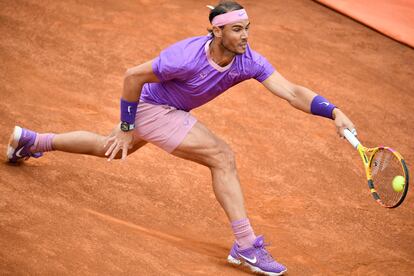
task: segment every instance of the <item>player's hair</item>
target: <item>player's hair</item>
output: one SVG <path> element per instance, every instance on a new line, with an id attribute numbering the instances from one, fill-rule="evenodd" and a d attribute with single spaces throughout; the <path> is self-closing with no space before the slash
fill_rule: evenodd
<path id="1" fill-rule="evenodd" d="M 210 11 L 209 18 L 210 24 L 214 18 L 215 17 L 218 15 L 227 13 L 228 12 L 236 10 L 244 9 L 245 8 L 238 3 L 234 1 L 225 0 L 223 1 L 223 0 L 218 2 L 220 3 L 216 6 Z M 208 30 L 211 35 L 214 36 L 212 29 L 209 28 Z M 221 28 L 225 27 L 223 26 L 219 27 Z"/>

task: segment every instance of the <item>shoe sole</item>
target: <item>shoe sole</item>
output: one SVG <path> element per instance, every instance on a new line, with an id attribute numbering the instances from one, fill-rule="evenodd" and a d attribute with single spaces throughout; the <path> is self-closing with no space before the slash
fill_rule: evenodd
<path id="1" fill-rule="evenodd" d="M 264 271 L 257 267 L 253 266 L 246 262 L 243 262 L 235 258 L 230 255 L 228 255 L 227 260 L 230 264 L 236 265 L 238 266 L 242 264 L 243 264 L 248 267 L 249 267 L 252 272 L 259 274 L 271 276 L 275 276 L 282 275 L 286 272 L 287 272 L 287 269 L 283 271 L 278 273 L 272 272 L 268 272 Z"/>
<path id="2" fill-rule="evenodd" d="M 7 147 L 7 151 L 6 155 L 8 162 L 10 162 L 15 163 L 20 161 L 24 159 L 18 160 L 16 162 L 12 162 L 11 160 L 15 151 L 18 146 L 19 141 L 21 137 L 23 131 L 21 127 L 17 126 L 15 126 L 13 131 L 10 137 L 9 142 Z"/>

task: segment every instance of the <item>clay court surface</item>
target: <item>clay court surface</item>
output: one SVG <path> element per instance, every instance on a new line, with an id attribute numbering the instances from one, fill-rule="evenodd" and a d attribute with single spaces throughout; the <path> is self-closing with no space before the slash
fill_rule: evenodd
<path id="1" fill-rule="evenodd" d="M 31 159 L 20 167 L 0 163 L 0 275 L 250 275 L 249 271 L 227 265 L 226 258 L 233 239 L 226 216 L 213 196 L 208 168 L 170 156 L 154 146 L 147 145 L 123 162 L 57 152 L 49 153 L 39 160 Z M 347 142 L 338 138 L 333 124 L 329 120 L 301 113 L 268 92 L 256 81 L 252 80 L 238 85 L 205 106 L 193 111 L 200 121 L 229 143 L 235 151 L 249 215 L 257 234 L 264 234 L 273 256 L 288 267 L 288 275 L 414 275 L 414 194 L 412 189 L 402 207 L 392 210 L 382 208 L 373 201 L 365 182 L 363 169 L 357 153 Z M 118 121 L 119 105 L 123 76 L 126 69 L 157 56 L 161 49 L 181 39 L 206 33 L 209 2 L 184 0 L 174 1 L 77 1 L 0 1 L 0 118 L 0 151 L 5 153 L 8 137 L 15 124 L 43 132 L 62 132 L 84 129 L 107 135 Z M 367 146 L 388 145 L 401 151 L 412 171 L 414 164 L 414 110 L 414 50 L 312 1 L 303 0 L 287 1 L 240 1 L 247 8 L 252 24 L 249 44 L 264 56 L 287 78 L 321 93 L 344 110 L 357 126 L 360 138 Z"/>

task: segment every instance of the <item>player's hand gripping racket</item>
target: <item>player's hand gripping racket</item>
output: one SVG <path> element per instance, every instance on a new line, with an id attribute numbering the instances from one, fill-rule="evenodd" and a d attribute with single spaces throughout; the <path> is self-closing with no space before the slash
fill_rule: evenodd
<path id="1" fill-rule="evenodd" d="M 364 165 L 369 188 L 374 199 L 382 206 L 388 208 L 394 208 L 399 206 L 403 201 L 408 191 L 409 179 L 408 169 L 402 156 L 396 151 L 388 147 L 365 148 L 360 142 L 347 128 L 344 132 L 345 137 L 358 151 L 362 159 Z"/>

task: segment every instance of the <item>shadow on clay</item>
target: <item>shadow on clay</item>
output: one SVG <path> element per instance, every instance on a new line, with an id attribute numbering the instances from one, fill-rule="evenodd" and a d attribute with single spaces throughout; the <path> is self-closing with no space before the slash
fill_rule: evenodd
<path id="1" fill-rule="evenodd" d="M 142 226 L 126 221 L 118 219 L 109 215 L 98 212 L 90 209 L 84 208 L 83 210 L 90 214 L 91 214 L 104 220 L 123 225 L 128 227 L 139 231 L 147 235 L 169 242 L 174 244 L 181 248 L 183 248 L 202 254 L 212 257 L 216 258 L 221 259 L 228 254 L 229 248 L 227 248 L 217 244 L 190 239 L 187 237 L 182 237 L 151 229 Z"/>

